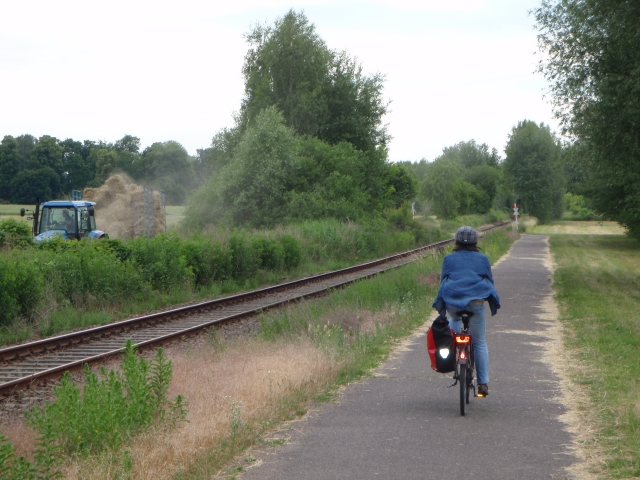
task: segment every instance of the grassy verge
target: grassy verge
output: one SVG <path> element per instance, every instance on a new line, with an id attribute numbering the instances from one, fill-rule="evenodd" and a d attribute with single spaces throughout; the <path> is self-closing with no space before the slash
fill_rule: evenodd
<path id="1" fill-rule="evenodd" d="M 557 268 L 554 277 L 554 285 L 565 331 L 564 342 L 576 360 L 576 367 L 570 371 L 572 378 L 590 397 L 592 407 L 586 413 L 595 423 L 596 430 L 588 447 L 594 456 L 604 457 L 605 461 L 596 467 L 598 478 L 640 478 L 640 244 L 623 236 L 591 235 L 552 235 L 550 242 Z"/>

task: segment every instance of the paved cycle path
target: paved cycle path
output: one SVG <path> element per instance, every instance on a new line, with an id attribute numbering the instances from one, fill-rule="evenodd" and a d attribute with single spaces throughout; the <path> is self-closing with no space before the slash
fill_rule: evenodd
<path id="1" fill-rule="evenodd" d="M 503 306 L 493 318 L 487 308 L 487 340 L 490 351 L 491 369 L 490 395 L 484 399 L 472 398 L 466 417 L 459 416 L 459 387 L 447 388 L 452 382 L 451 375 L 440 375 L 431 370 L 425 347 L 424 333 L 409 340 L 406 349 L 376 371 L 376 376 L 348 386 L 343 390 L 338 403 L 321 405 L 304 419 L 290 424 L 291 430 L 280 432 L 281 437 L 290 437 L 289 443 L 283 446 L 258 452 L 256 465 L 242 475 L 242 480 L 289 479 L 449 479 L 534 479 L 569 478 L 563 469 L 576 461 L 569 449 L 571 438 L 558 418 L 566 409 L 555 400 L 560 387 L 557 379 L 547 365 L 540 361 L 548 336 L 549 322 L 540 319 L 542 301 L 551 294 L 551 273 L 545 265 L 548 254 L 545 236 L 523 236 L 514 246 L 509 255 L 493 269 L 495 283 Z"/>

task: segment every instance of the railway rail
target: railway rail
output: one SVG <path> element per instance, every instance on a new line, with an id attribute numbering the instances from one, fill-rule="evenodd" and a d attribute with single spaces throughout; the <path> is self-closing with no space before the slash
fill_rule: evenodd
<path id="1" fill-rule="evenodd" d="M 140 350 L 156 346 L 196 333 L 200 330 L 235 322 L 260 312 L 303 299 L 324 294 L 327 290 L 344 286 L 357 280 L 374 276 L 389 269 L 396 268 L 429 254 L 435 254 L 454 241 L 452 239 L 435 243 L 405 252 L 340 270 L 184 307 L 173 309 L 28 343 L 0 349 L 0 394 L 7 395 L 16 390 L 28 387 L 44 379 L 57 379 L 65 372 L 80 369 L 86 364 L 96 363 L 122 352 L 126 340 L 130 339 Z M 481 235 L 511 224 L 511 222 L 503 222 L 480 230 Z"/>

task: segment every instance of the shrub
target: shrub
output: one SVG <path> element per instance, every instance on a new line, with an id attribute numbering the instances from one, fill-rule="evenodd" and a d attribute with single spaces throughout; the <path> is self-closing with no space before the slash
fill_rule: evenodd
<path id="1" fill-rule="evenodd" d="M 182 247 L 180 238 L 173 234 L 162 234 L 152 238 L 138 237 L 130 242 L 131 257 L 142 278 L 151 285 L 153 289 L 160 291 L 167 292 L 174 288 L 193 284 L 193 272 L 188 268 L 186 260 L 182 253 Z"/>
<path id="2" fill-rule="evenodd" d="M 23 254 L 0 257 L 0 324 L 9 324 L 16 316 L 30 317 L 34 314 L 36 307 L 40 304 L 43 294 L 43 280 L 38 270 L 30 258 Z"/>
<path id="3" fill-rule="evenodd" d="M 255 251 L 247 241 L 245 232 L 237 231 L 229 238 L 228 244 L 231 251 L 232 259 L 232 278 L 244 278 L 250 275 L 256 271 L 259 265 L 259 260 L 255 255 Z"/>
<path id="4" fill-rule="evenodd" d="M 187 266 L 192 270 L 196 284 L 203 285 L 211 283 L 218 280 L 224 280 L 230 277 L 232 269 L 232 253 L 230 249 L 203 237 L 199 235 L 195 235 L 192 239 L 184 240 L 182 248 L 182 254 L 186 261 Z"/>
<path id="5" fill-rule="evenodd" d="M 149 288 L 143 275 L 137 270 L 131 261 L 120 262 L 114 253 L 102 248 L 99 242 L 85 240 L 80 242 L 63 241 L 57 251 L 53 249 L 53 244 L 33 253 L 34 261 L 45 281 L 54 293 L 57 301 L 62 302 L 68 301 L 75 305 L 83 304 L 86 299 L 91 298 L 101 303 L 108 301 L 121 300 L 135 298 L 147 292 Z M 43 244 L 51 244 L 48 240 Z"/>
<path id="6" fill-rule="evenodd" d="M 16 247 L 23 247 L 23 248 L 32 244 L 32 231 L 30 226 L 24 222 L 18 221 L 14 219 L 7 219 L 0 221 L 0 246 L 7 246 L 11 248 Z"/>
<path id="7" fill-rule="evenodd" d="M 128 339 L 121 364 L 122 373 L 101 367 L 101 378 L 85 366 L 85 382 L 82 392 L 76 383 L 72 382 L 67 371 L 62 378 L 60 386 L 54 388 L 55 401 L 42 408 L 34 408 L 27 415 L 30 424 L 40 432 L 53 432 L 56 444 L 67 454 L 100 452 L 106 449 L 115 450 L 130 437 L 156 424 L 172 426 L 186 417 L 186 404 L 180 394 L 172 402 L 167 399 L 166 394 L 172 375 L 172 366 L 160 347 L 150 362 L 138 357 L 136 349 Z"/>
<path id="8" fill-rule="evenodd" d="M 301 247 L 299 243 L 293 236 L 284 234 L 281 241 L 284 249 L 284 260 L 285 268 L 290 269 L 297 267 L 299 265 L 301 258 Z"/>
<path id="9" fill-rule="evenodd" d="M 285 250 L 283 244 L 277 241 L 269 239 L 263 236 L 258 236 L 251 241 L 251 246 L 254 251 L 255 256 L 259 263 L 259 266 L 265 269 L 277 271 L 283 269 L 285 262 Z"/>

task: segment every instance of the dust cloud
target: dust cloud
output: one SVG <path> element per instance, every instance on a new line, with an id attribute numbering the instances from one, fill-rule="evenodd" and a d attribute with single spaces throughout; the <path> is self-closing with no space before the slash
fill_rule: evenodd
<path id="1" fill-rule="evenodd" d="M 145 227 L 145 218 L 150 220 L 151 237 L 166 231 L 166 217 L 159 191 L 152 191 L 153 208 L 146 216 L 144 209 L 144 188 L 134 182 L 124 174 L 117 174 L 109 177 L 103 186 L 96 188 L 86 188 L 83 193 L 83 199 L 89 201 L 96 202 L 95 211 L 97 228 L 106 232 L 110 238 L 129 239 L 146 234 Z"/>

